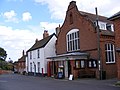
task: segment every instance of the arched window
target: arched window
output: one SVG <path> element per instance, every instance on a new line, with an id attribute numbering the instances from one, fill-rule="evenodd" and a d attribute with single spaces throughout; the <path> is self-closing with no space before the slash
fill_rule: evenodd
<path id="1" fill-rule="evenodd" d="M 106 63 L 115 63 L 115 49 L 113 44 L 112 43 L 108 43 L 106 44 L 105 45 L 105 53 L 106 59 Z"/>
<path id="2" fill-rule="evenodd" d="M 66 36 L 67 44 L 67 50 L 68 52 L 80 50 L 79 37 L 79 29 L 73 29 L 69 31 Z"/>

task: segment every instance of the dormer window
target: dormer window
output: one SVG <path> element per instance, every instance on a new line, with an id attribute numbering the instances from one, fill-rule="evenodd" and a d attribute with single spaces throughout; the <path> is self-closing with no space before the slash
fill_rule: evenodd
<path id="1" fill-rule="evenodd" d="M 99 28 L 102 30 L 106 30 L 106 23 L 99 21 L 98 24 L 99 24 Z"/>
<path id="2" fill-rule="evenodd" d="M 67 50 L 68 52 L 80 50 L 79 37 L 79 29 L 73 29 L 69 31 L 66 36 L 67 44 Z"/>
<path id="3" fill-rule="evenodd" d="M 107 30 L 115 32 L 114 31 L 113 24 L 107 24 L 106 22 L 98 21 L 99 29 L 103 30 Z M 96 21 L 94 23 L 96 26 Z"/>
<path id="4" fill-rule="evenodd" d="M 106 26 L 107 30 L 112 31 L 114 31 L 113 26 L 113 24 L 107 24 Z"/>

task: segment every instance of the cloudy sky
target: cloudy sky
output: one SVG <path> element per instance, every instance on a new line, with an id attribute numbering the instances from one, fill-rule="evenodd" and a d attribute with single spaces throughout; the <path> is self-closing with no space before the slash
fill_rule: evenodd
<path id="1" fill-rule="evenodd" d="M 49 30 L 47 31 L 51 34 L 55 32 L 55 28 L 63 23 L 65 17 L 66 11 L 70 1 L 73 1 L 71 0 L 0 0 L 0 47 L 4 48 L 7 52 L 8 56 L 7 57 L 7 61 L 10 57 L 13 61 L 17 61 L 22 55 L 22 51 L 24 50 L 27 51 L 34 43 L 36 38 L 40 39 L 38 40 L 42 39 L 44 29 Z M 116 12 L 120 11 L 120 5 L 119 0 L 76 0 L 76 3 L 80 11 L 84 11 L 92 13 L 95 13 L 95 7 L 99 8 L 98 9 L 98 12 L 99 14 L 104 16 L 109 17 L 116 13 Z"/>

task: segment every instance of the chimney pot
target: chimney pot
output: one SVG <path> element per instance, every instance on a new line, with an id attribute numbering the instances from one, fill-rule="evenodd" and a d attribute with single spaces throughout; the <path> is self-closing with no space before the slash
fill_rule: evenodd
<path id="1" fill-rule="evenodd" d="M 43 37 L 44 38 L 48 37 L 49 35 L 48 31 L 46 30 L 44 30 Z"/>

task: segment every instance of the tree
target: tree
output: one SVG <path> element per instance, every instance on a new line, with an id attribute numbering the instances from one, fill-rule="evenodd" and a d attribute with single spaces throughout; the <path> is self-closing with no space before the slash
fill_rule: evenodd
<path id="1" fill-rule="evenodd" d="M 6 61 L 5 60 L 7 56 L 7 55 L 6 51 L 2 48 L 0 46 L 0 60 Z"/>

